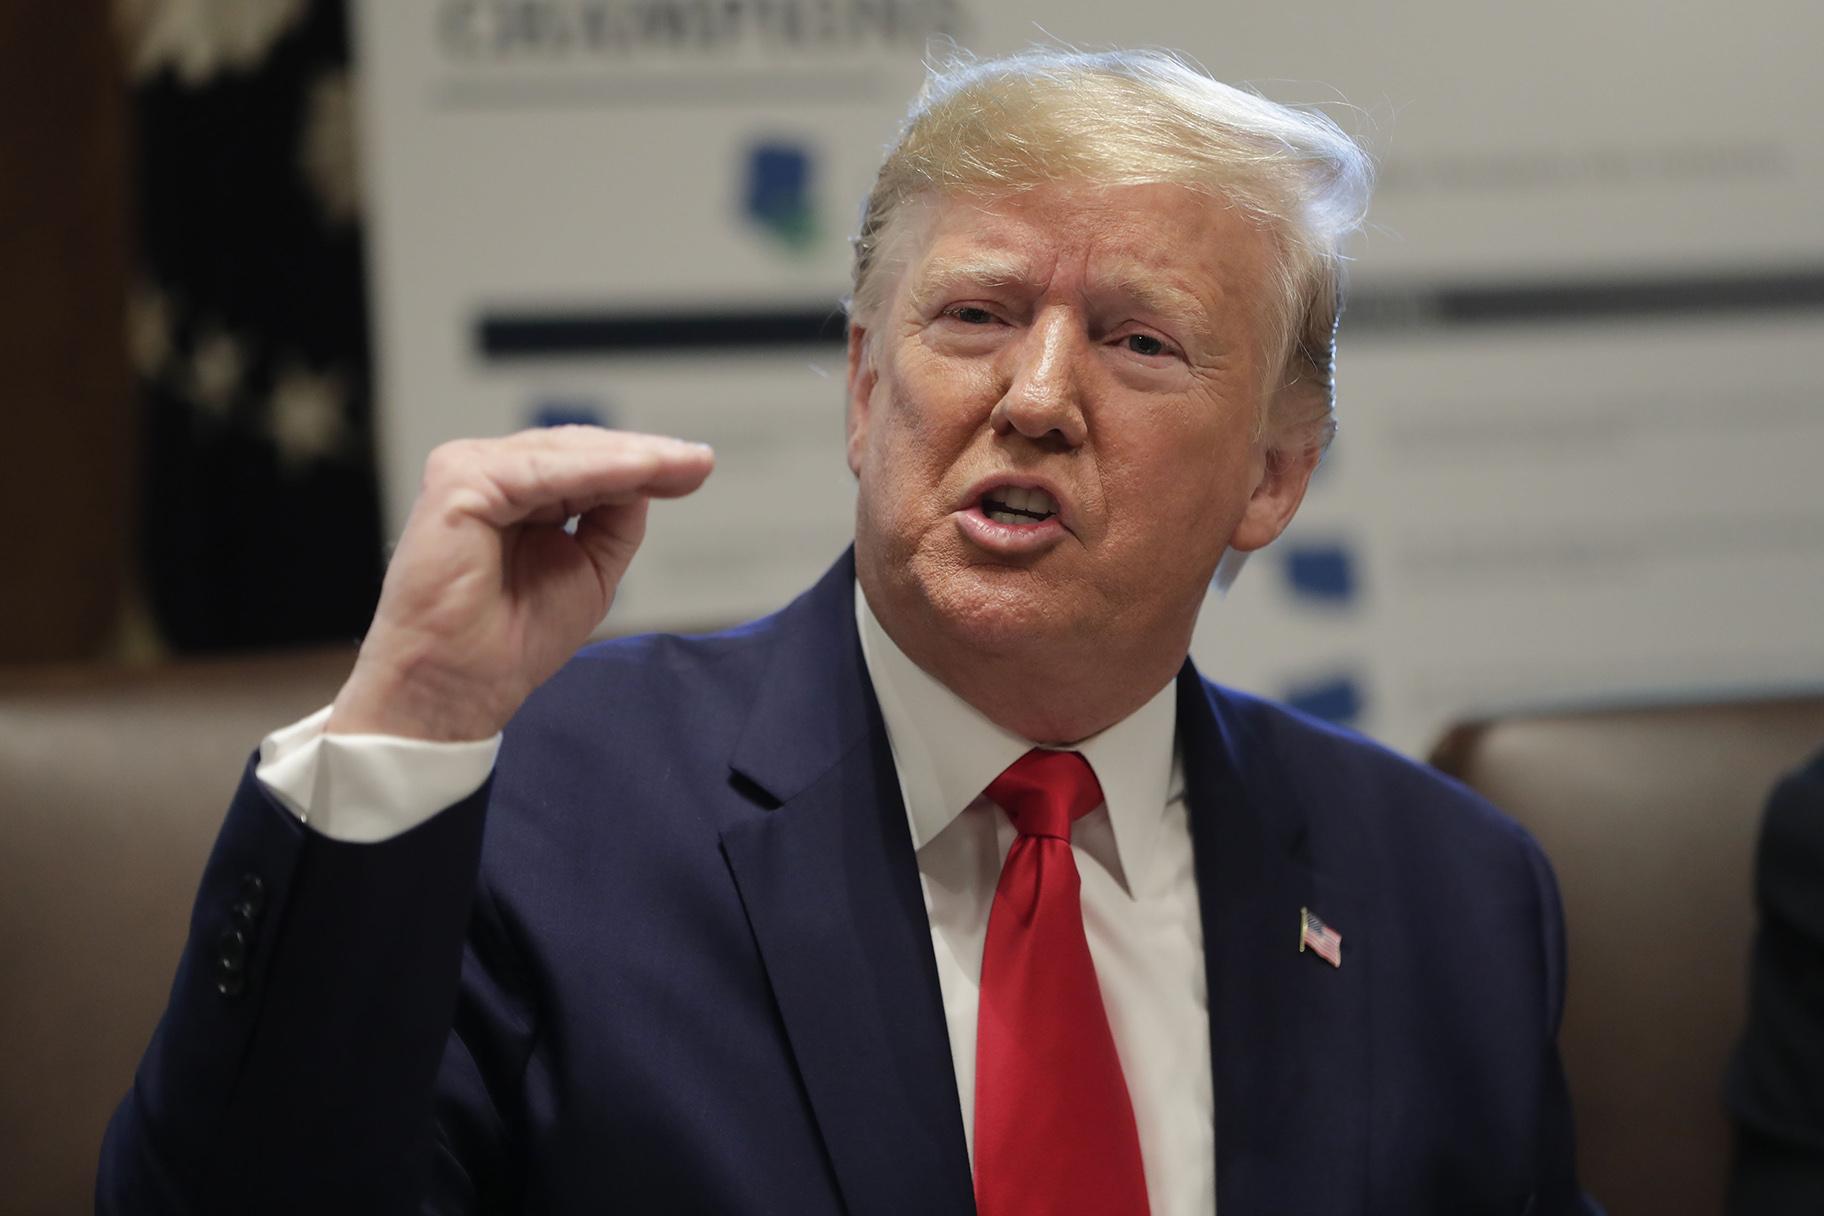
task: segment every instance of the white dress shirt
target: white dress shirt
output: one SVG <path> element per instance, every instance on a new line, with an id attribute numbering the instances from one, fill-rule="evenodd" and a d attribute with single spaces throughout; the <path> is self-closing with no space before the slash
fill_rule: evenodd
<path id="1" fill-rule="evenodd" d="M 1169 683 L 1132 715 L 1077 745 L 1098 777 L 1106 802 L 1073 824 L 1072 849 L 1080 875 L 1085 932 L 1134 1110 L 1152 1216 L 1209 1215 L 1215 1208 L 1213 1096 L 1202 929 L 1180 765 L 1175 755 L 1175 686 Z M 863 651 L 887 730 L 918 861 L 962 1111 L 973 1162 L 974 1073 L 981 964 L 988 919 L 1001 866 L 1017 834 L 1007 816 L 983 795 L 989 783 L 1035 744 L 996 725 L 911 661 L 881 628 L 858 589 L 854 602 Z"/>
<path id="2" fill-rule="evenodd" d="M 1204 957 L 1190 834 L 1175 743 L 1175 688 L 1169 683 L 1134 714 L 1074 747 L 1090 761 L 1107 801 L 1073 826 L 1072 848 L 1081 877 L 1084 928 L 1134 1109 L 1152 1216 L 1191 1216 L 1215 1211 L 1213 1102 Z M 996 776 L 1035 744 L 993 724 L 909 659 L 884 632 L 857 587 L 855 609 L 865 660 L 885 721 L 919 866 L 967 1140 L 973 1160 L 973 1099 L 980 970 L 988 917 L 1000 869 L 1017 832 L 983 792 Z M 449 744 L 375 736 L 323 735 L 328 708 L 265 738 L 255 776 L 313 829 L 338 840 L 369 843 L 402 833 L 478 788 L 492 767 L 500 739 Z"/>

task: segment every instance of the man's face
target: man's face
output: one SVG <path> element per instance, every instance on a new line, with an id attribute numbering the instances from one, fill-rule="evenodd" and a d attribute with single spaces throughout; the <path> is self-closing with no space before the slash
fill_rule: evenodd
<path id="1" fill-rule="evenodd" d="M 1316 454 L 1271 458 L 1256 433 L 1264 393 L 1279 380 L 1267 343 L 1273 244 L 1268 233 L 1221 203 L 1169 184 L 1108 188 L 1055 184 L 990 200 L 940 199 L 916 205 L 901 220 L 911 252 L 869 335 L 851 332 L 847 454 L 860 483 L 856 539 L 859 576 L 874 608 L 902 644 L 916 651 L 920 636 L 994 650 L 1141 638 L 1182 658 L 1209 579 L 1226 546 L 1255 549 L 1279 535 L 1301 497 Z"/>

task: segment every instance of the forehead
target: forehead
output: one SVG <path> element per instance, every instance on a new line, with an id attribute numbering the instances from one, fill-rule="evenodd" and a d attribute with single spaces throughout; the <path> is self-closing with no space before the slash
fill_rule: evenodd
<path id="1" fill-rule="evenodd" d="M 1105 292 L 1163 287 L 1190 293 L 1206 306 L 1258 304 L 1268 282 L 1274 247 L 1270 232 L 1224 200 L 1171 184 L 1102 187 L 1054 182 L 1025 191 L 985 198 L 949 197 L 926 201 L 910 222 L 905 282 L 914 298 L 945 287 L 951 280 L 1049 290 Z"/>

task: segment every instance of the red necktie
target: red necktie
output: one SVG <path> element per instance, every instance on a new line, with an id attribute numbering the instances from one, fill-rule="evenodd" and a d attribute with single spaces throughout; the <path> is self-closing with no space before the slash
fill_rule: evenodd
<path id="1" fill-rule="evenodd" d="M 1008 814 L 1019 833 L 1004 863 L 989 918 L 980 986 L 974 1124 L 975 1183 L 979 1216 L 1031 1216 L 1064 1213 L 1146 1216 L 1148 1203 L 1134 1116 L 1087 945 L 1082 918 L 1079 877 L 1069 842 L 1071 823 L 1103 802 L 1097 778 L 1081 754 L 1033 749 L 991 783 L 986 795 Z"/>

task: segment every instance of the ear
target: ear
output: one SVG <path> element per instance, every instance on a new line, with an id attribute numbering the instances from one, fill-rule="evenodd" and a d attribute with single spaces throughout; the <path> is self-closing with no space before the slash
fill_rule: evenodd
<path id="1" fill-rule="evenodd" d="M 1258 550 L 1275 540 L 1288 526 L 1303 498 L 1322 453 L 1321 447 L 1311 445 L 1300 448 L 1280 448 L 1265 446 L 1262 453 L 1262 471 L 1239 524 L 1229 542 L 1230 548 L 1242 552 Z"/>
<path id="2" fill-rule="evenodd" d="M 867 330 L 851 321 L 847 335 L 847 393 L 846 416 L 847 460 L 852 473 L 859 478 L 862 454 L 865 449 L 871 396 L 877 379 L 877 373 L 868 356 L 866 348 Z"/>

